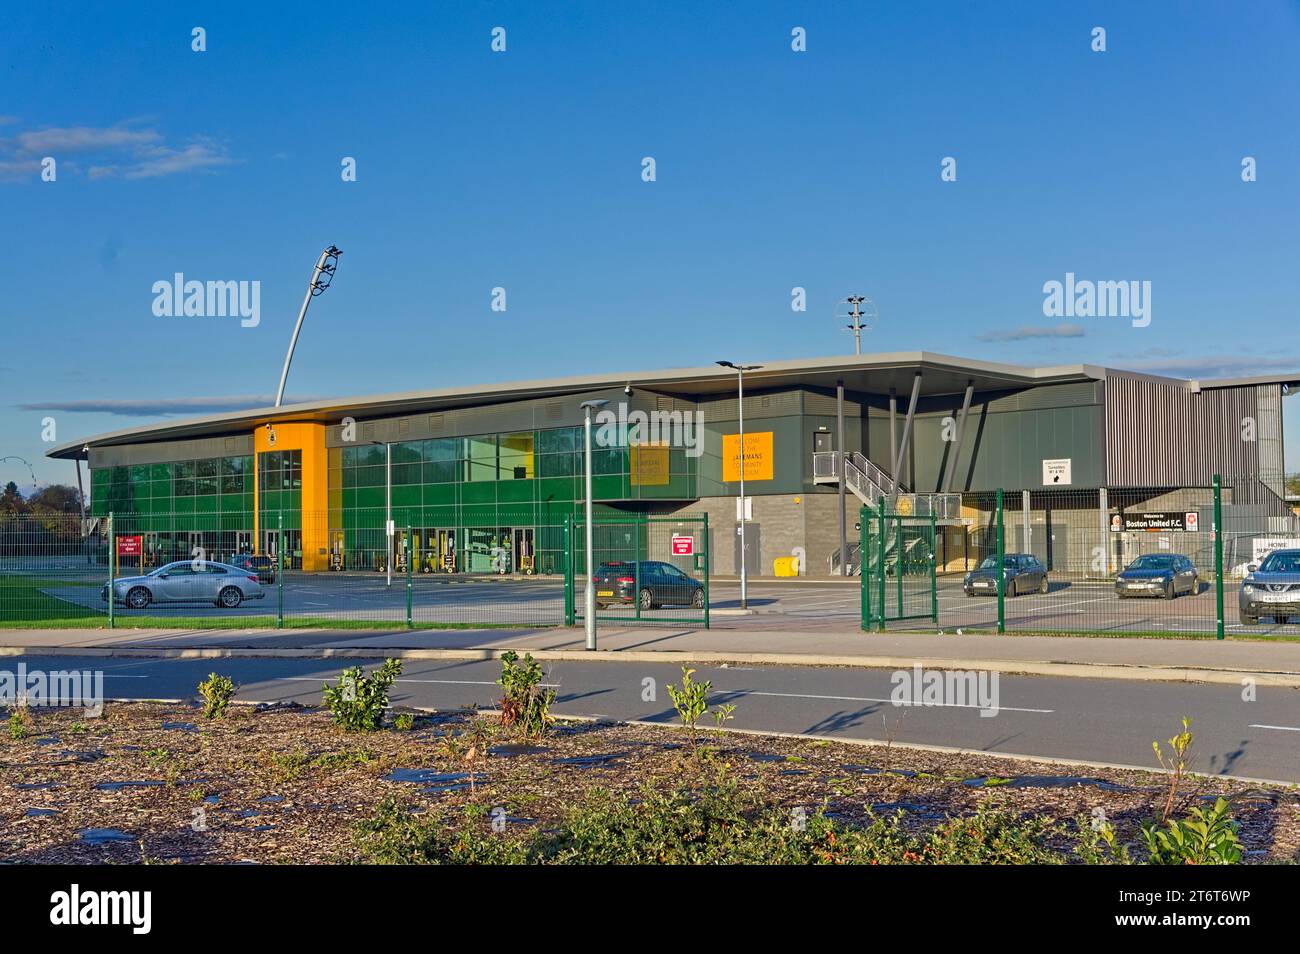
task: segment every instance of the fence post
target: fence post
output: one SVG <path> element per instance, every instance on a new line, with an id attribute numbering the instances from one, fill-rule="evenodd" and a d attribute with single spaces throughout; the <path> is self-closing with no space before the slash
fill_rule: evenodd
<path id="1" fill-rule="evenodd" d="M 879 560 L 877 569 L 879 581 L 878 590 L 878 610 L 879 632 L 885 631 L 886 611 L 885 593 L 886 581 L 885 565 L 886 553 L 886 529 L 885 500 L 883 496 L 879 504 L 878 521 L 879 542 L 878 549 Z"/>
<path id="2" fill-rule="evenodd" d="M 937 599 L 937 517 L 931 508 L 930 519 L 930 571 L 932 622 L 937 626 L 939 622 Z"/>
<path id="3" fill-rule="evenodd" d="M 704 600 L 704 625 L 705 629 L 710 629 L 710 605 L 709 582 L 709 539 L 708 516 L 707 510 L 703 515 L 701 546 L 703 552 Z"/>
<path id="4" fill-rule="evenodd" d="M 633 546 L 635 589 L 635 617 L 639 622 L 641 618 L 641 605 L 640 592 L 641 574 L 640 570 L 641 556 L 641 523 L 638 521 L 633 524 L 634 532 L 634 542 Z"/>
<path id="5" fill-rule="evenodd" d="M 283 555 L 284 551 L 283 542 L 283 512 L 278 514 L 278 521 L 276 545 L 277 561 L 276 576 L 277 598 L 277 616 L 276 629 L 283 628 L 284 623 L 283 602 L 283 570 L 284 562 Z"/>
<path id="6" fill-rule="evenodd" d="M 1224 532 L 1221 499 L 1221 476 L 1216 473 L 1213 477 L 1214 514 L 1213 530 L 1215 558 L 1216 614 L 1216 638 L 1220 640 L 1225 639 L 1224 581 L 1223 540 Z"/>
<path id="7" fill-rule="evenodd" d="M 413 569 L 414 557 L 412 543 L 412 527 L 408 525 L 405 538 L 407 575 L 406 588 L 406 621 L 408 629 L 413 629 Z"/>
<path id="8" fill-rule="evenodd" d="M 869 570 L 870 563 L 868 546 L 870 511 L 864 505 L 859 512 L 859 564 L 860 586 L 860 627 L 862 631 L 869 631 L 872 620 L 872 611 L 870 587 L 871 577 Z"/>
<path id="9" fill-rule="evenodd" d="M 572 555 L 572 514 L 566 514 L 564 521 L 564 537 L 563 541 L 564 563 L 564 606 L 565 626 L 575 626 L 574 583 Z"/>
<path id="10" fill-rule="evenodd" d="M 116 541 L 114 513 L 110 512 L 108 518 L 108 565 L 110 573 L 108 591 L 108 627 L 111 629 L 115 627 L 115 597 L 114 586 L 116 574 Z"/>
<path id="11" fill-rule="evenodd" d="M 998 624 L 998 633 L 1005 633 L 1005 550 L 1004 527 L 1004 508 L 1003 491 L 1000 487 L 996 493 L 996 514 L 997 590 Z"/>

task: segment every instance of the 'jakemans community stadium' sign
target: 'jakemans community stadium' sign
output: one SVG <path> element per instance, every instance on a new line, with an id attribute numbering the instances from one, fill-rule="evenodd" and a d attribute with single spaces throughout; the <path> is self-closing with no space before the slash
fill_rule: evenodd
<path id="1" fill-rule="evenodd" d="M 1109 528 L 1115 532 L 1142 531 L 1177 531 L 1196 532 L 1200 530 L 1198 511 L 1188 512 L 1138 512 L 1112 515 Z"/>

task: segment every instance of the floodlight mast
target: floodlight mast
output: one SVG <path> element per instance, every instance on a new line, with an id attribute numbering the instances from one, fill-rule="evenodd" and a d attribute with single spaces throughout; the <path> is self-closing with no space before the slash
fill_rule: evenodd
<path id="1" fill-rule="evenodd" d="M 281 407 L 288 373 L 296 345 L 311 299 L 320 294 L 329 287 L 337 267 L 338 259 L 342 252 L 331 244 L 321 255 L 314 269 L 307 293 L 304 298 L 293 332 L 283 368 L 275 401 L 275 407 Z"/>

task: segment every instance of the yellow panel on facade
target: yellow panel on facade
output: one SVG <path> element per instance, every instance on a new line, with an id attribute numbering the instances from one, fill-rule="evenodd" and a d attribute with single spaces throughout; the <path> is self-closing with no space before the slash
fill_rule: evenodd
<path id="1" fill-rule="evenodd" d="M 661 444 L 635 444 L 630 447 L 630 482 L 632 486 L 666 486 L 670 480 L 670 463 L 669 446 Z"/>
<path id="2" fill-rule="evenodd" d="M 745 481 L 758 480 L 772 480 L 774 471 L 774 434 L 770 432 L 745 433 L 744 438 L 744 477 Z M 722 459 L 723 481 L 728 483 L 740 481 L 740 444 L 739 435 L 729 434 L 723 436 L 723 455 Z"/>
<path id="3" fill-rule="evenodd" d="M 328 503 L 328 471 L 324 423 L 286 423 L 256 429 L 254 436 L 255 539 L 261 540 L 260 513 L 260 481 L 256 472 L 261 454 L 276 451 L 301 450 L 302 467 L 301 494 L 302 569 L 306 571 L 322 571 L 327 569 Z"/>

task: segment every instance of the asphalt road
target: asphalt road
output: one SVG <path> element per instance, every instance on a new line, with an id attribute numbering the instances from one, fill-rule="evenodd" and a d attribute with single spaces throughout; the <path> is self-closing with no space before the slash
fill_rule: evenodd
<path id="1" fill-rule="evenodd" d="M 713 681 L 712 703 L 729 702 L 737 706 L 731 726 L 743 729 L 880 740 L 958 747 L 991 753 L 1073 759 L 1154 768 L 1151 741 L 1173 736 L 1185 714 L 1194 721 L 1194 770 L 1300 783 L 1300 691 L 1262 688 L 1250 703 L 1237 686 L 1014 676 L 999 677 L 996 715 L 984 716 L 974 703 L 950 698 L 945 706 L 893 706 L 891 672 L 880 670 L 786 667 L 726 668 L 702 666 L 694 678 Z M 32 670 L 102 669 L 108 698 L 191 698 L 198 683 L 214 668 L 237 681 L 241 700 L 319 702 L 322 681 L 335 679 L 346 664 L 336 661 L 292 659 L 238 659 L 208 660 L 20 656 L 1 661 L 0 671 L 14 672 L 20 662 Z M 665 684 L 679 680 L 681 671 L 671 664 L 563 661 L 547 665 L 547 681 L 558 688 L 557 714 L 675 722 Z M 474 704 L 491 707 L 498 698 L 499 662 L 407 660 L 391 700 L 396 704 L 445 709 Z M 654 701 L 642 701 L 648 685 L 654 687 Z"/>

